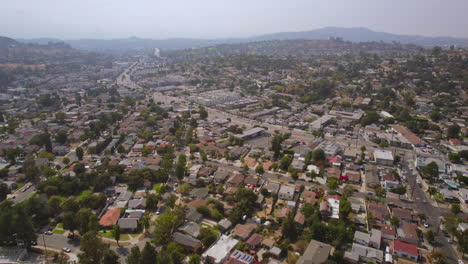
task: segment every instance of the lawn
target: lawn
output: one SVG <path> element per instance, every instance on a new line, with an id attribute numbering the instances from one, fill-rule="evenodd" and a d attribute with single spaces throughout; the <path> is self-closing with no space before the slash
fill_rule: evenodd
<path id="1" fill-rule="evenodd" d="M 100 236 L 113 239 L 113 235 L 111 231 L 103 232 L 105 231 L 99 231 L 98 235 L 100 235 Z"/>
<path id="2" fill-rule="evenodd" d="M 140 234 L 138 233 L 122 233 L 120 236 L 120 241 L 123 241 L 130 240 L 132 236 L 133 238 L 138 236 Z M 98 235 L 102 237 L 111 238 L 109 239 L 114 239 L 113 232 L 111 231 L 103 232 L 105 231 L 99 231 Z"/>
<path id="3" fill-rule="evenodd" d="M 63 229 L 63 223 L 58 223 L 56 226 L 56 228 Z"/>
<path id="4" fill-rule="evenodd" d="M 65 230 L 61 229 L 55 229 L 54 228 L 53 233 L 58 234 L 64 234 L 65 232 Z"/>

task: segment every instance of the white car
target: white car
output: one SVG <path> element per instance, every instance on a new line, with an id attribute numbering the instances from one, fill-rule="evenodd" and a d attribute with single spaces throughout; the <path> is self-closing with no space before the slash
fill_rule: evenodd
<path id="1" fill-rule="evenodd" d="M 424 226 L 425 228 L 429 228 L 429 223 L 425 222 L 424 221 Z"/>
<path id="2" fill-rule="evenodd" d="M 464 264 L 464 261 L 462 259 L 458 259 L 457 263 L 458 261 L 458 264 Z"/>
<path id="3" fill-rule="evenodd" d="M 62 248 L 63 251 L 67 253 L 70 253 L 71 251 L 71 249 L 66 247 Z"/>

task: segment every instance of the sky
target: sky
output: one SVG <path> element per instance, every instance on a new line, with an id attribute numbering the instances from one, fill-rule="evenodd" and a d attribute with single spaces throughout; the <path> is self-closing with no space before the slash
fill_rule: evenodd
<path id="1" fill-rule="evenodd" d="M 468 0 L 164 0 L 3 0 L 0 9 L 0 35 L 16 38 L 32 38 L 47 37 L 63 39 L 97 38 L 102 39 L 137 37 L 162 39 L 176 37 L 197 38 L 213 38 L 246 37 L 278 32 L 311 30 L 326 27 L 365 27 L 376 31 L 392 33 L 431 36 L 447 36 L 468 38 Z"/>

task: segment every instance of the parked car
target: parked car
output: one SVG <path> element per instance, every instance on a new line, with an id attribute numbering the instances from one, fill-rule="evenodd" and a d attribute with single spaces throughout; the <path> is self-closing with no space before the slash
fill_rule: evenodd
<path id="1" fill-rule="evenodd" d="M 43 233 L 46 235 L 51 235 L 54 233 L 50 230 L 48 230 Z"/>
<path id="2" fill-rule="evenodd" d="M 425 222 L 424 221 L 424 226 L 425 228 L 429 228 L 429 223 Z"/>
<path id="3" fill-rule="evenodd" d="M 67 253 L 71 252 L 71 249 L 66 247 L 65 247 L 61 249 L 63 250 L 63 251 Z"/>

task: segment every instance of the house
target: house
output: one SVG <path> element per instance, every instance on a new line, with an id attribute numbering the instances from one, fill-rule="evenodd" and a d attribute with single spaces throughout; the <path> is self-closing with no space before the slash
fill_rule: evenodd
<path id="1" fill-rule="evenodd" d="M 186 213 L 186 218 L 187 220 L 199 223 L 203 218 L 203 216 L 193 208 L 189 208 Z"/>
<path id="2" fill-rule="evenodd" d="M 379 225 L 381 226 L 380 230 L 384 239 L 390 240 L 394 240 L 396 237 L 396 230 L 395 226 L 384 224 Z"/>
<path id="3" fill-rule="evenodd" d="M 379 225 L 386 222 L 390 220 L 390 214 L 385 205 L 376 203 L 368 203 L 368 208 L 367 212 L 371 217 L 370 224 L 377 224 L 377 226 L 381 226 Z"/>
<path id="4" fill-rule="evenodd" d="M 342 178 L 343 178 L 351 184 L 359 185 L 361 182 L 361 173 L 358 171 L 356 171 L 346 170 Z"/>
<path id="5" fill-rule="evenodd" d="M 412 211 L 407 209 L 401 208 L 394 208 L 392 211 L 392 215 L 396 217 L 401 221 L 399 222 L 411 222 L 413 219 Z"/>
<path id="6" fill-rule="evenodd" d="M 276 259 L 280 259 L 281 257 L 282 250 L 280 248 L 273 246 L 275 247 L 270 248 L 270 250 L 268 252 L 270 256 Z"/>
<path id="7" fill-rule="evenodd" d="M 230 175 L 231 171 L 220 168 L 214 174 L 214 179 L 215 183 L 219 184 L 224 182 L 229 175 Z"/>
<path id="8" fill-rule="evenodd" d="M 118 221 L 120 217 L 120 208 L 116 208 L 108 210 L 104 215 L 103 215 L 99 221 L 99 224 L 104 227 L 111 227 L 115 225 Z"/>
<path id="9" fill-rule="evenodd" d="M 445 162 L 439 159 L 430 157 L 421 156 L 417 156 L 415 160 L 415 167 L 420 170 L 427 166 L 430 163 L 434 162 L 437 164 L 439 172 L 440 174 L 446 173 L 446 166 Z"/>
<path id="10" fill-rule="evenodd" d="M 58 156 L 63 156 L 69 153 L 70 152 L 70 148 L 66 146 L 55 146 L 52 151 L 53 153 L 54 154 Z"/>
<path id="11" fill-rule="evenodd" d="M 315 204 L 317 201 L 317 194 L 314 192 L 306 190 L 304 190 L 301 194 L 300 199 L 302 202 L 307 203 Z"/>
<path id="12" fill-rule="evenodd" d="M 209 248 L 202 255 L 203 260 L 207 263 L 214 264 L 221 264 L 225 262 L 228 258 L 235 247 L 239 242 L 238 240 L 225 235 L 221 235 L 221 237 Z"/>
<path id="13" fill-rule="evenodd" d="M 287 185 L 281 185 L 280 189 L 278 193 L 278 197 L 279 199 L 288 200 L 292 200 L 294 199 L 295 191 L 295 187 Z"/>
<path id="14" fill-rule="evenodd" d="M 256 228 L 257 226 L 257 224 L 251 223 L 247 224 L 237 224 L 234 228 L 231 233 L 232 236 L 240 239 L 244 241 L 247 240 Z"/>
<path id="15" fill-rule="evenodd" d="M 405 127 L 402 126 L 398 124 L 396 124 L 392 126 L 392 130 L 399 134 L 399 135 L 403 137 L 413 146 L 418 146 L 422 144 L 423 143 L 421 139 L 416 135 Z"/>
<path id="16" fill-rule="evenodd" d="M 403 222 L 399 228 L 397 230 L 397 236 L 399 240 L 403 241 L 408 243 L 417 245 L 419 241 L 419 238 L 417 233 L 417 229 L 415 225 L 407 222 Z"/>
<path id="17" fill-rule="evenodd" d="M 374 153 L 374 160 L 378 165 L 389 166 L 393 165 L 394 159 L 393 155 L 391 150 L 389 150 L 375 149 L 373 155 Z"/>
<path id="18" fill-rule="evenodd" d="M 278 193 L 279 189 L 280 189 L 280 185 L 278 183 L 271 181 L 269 181 L 265 184 L 264 184 L 263 188 L 267 189 L 269 193 L 273 195 Z"/>
<path id="19" fill-rule="evenodd" d="M 208 189 L 206 188 L 196 188 L 191 191 L 190 192 L 189 197 L 193 199 L 204 199 L 208 197 L 209 193 Z"/>
<path id="20" fill-rule="evenodd" d="M 193 237 L 197 237 L 200 233 L 200 225 L 194 222 L 186 222 L 186 223 L 182 225 L 179 229 L 180 231 L 189 235 Z"/>
<path id="21" fill-rule="evenodd" d="M 332 167 L 327 169 L 327 178 L 331 178 L 340 179 L 341 173 L 341 172 L 340 168 L 336 167 Z"/>
<path id="22" fill-rule="evenodd" d="M 223 219 L 219 221 L 218 224 L 221 228 L 222 231 L 225 231 L 232 227 L 232 222 L 230 220 L 226 219 Z"/>
<path id="23" fill-rule="evenodd" d="M 332 249 L 332 246 L 318 241 L 316 240 L 311 240 L 308 245 L 304 253 L 298 260 L 295 264 L 320 264 L 326 261 L 328 258 Z"/>
<path id="24" fill-rule="evenodd" d="M 305 217 L 304 214 L 303 214 L 299 212 L 297 212 L 294 218 L 294 221 L 299 224 L 302 225 L 304 225 L 305 221 Z"/>
<path id="25" fill-rule="evenodd" d="M 132 150 L 134 152 L 141 152 L 143 150 L 144 146 L 143 144 L 138 143 L 136 144 L 135 144 Z"/>
<path id="26" fill-rule="evenodd" d="M 351 263 L 364 263 L 369 262 L 378 263 L 382 263 L 384 259 L 384 255 L 383 251 L 363 245 L 355 243 L 354 244 L 353 242 L 351 251 L 347 251 L 344 256 L 345 260 L 346 260 Z"/>
<path id="27" fill-rule="evenodd" d="M 244 175 L 240 173 L 237 173 L 233 175 L 226 181 L 226 185 L 225 183 L 226 188 L 231 187 L 237 187 L 242 183 L 244 179 Z"/>
<path id="28" fill-rule="evenodd" d="M 252 256 L 248 254 L 242 252 L 238 250 L 234 250 L 234 251 L 230 256 L 230 257 L 227 262 L 223 263 L 226 264 L 251 264 L 255 262 L 255 258 Z"/>
<path id="29" fill-rule="evenodd" d="M 136 209 L 142 209 L 146 208 L 146 198 L 142 197 L 138 199 L 133 199 L 129 200 L 128 205 L 129 208 Z"/>
<path id="30" fill-rule="evenodd" d="M 256 233 L 253 233 L 245 243 L 253 250 L 255 250 L 261 243 L 263 239 L 264 238 L 260 235 Z"/>
<path id="31" fill-rule="evenodd" d="M 382 234 L 380 230 L 376 229 L 371 229 L 370 233 L 366 233 L 358 231 L 355 232 L 354 238 L 354 242 L 363 245 L 368 246 L 379 249 L 381 244 L 381 240 Z"/>
<path id="32" fill-rule="evenodd" d="M 458 194 L 459 192 L 460 199 L 466 204 L 468 204 L 468 189 L 459 189 Z"/>
<path id="33" fill-rule="evenodd" d="M 412 260 L 416 262 L 418 261 L 420 256 L 420 252 L 416 245 L 407 243 L 403 241 L 399 240 L 395 240 L 390 243 L 390 248 L 392 253 L 399 256 L 400 257 L 406 258 Z"/>
<path id="34" fill-rule="evenodd" d="M 328 217 L 339 219 L 339 211 L 340 197 L 338 196 L 333 196 L 329 197 L 324 197 L 324 201 L 320 204 L 320 211 L 323 217 L 327 218 Z"/>
<path id="35" fill-rule="evenodd" d="M 181 245 L 186 249 L 190 251 L 195 252 L 199 251 L 199 249 L 203 247 L 203 245 L 201 241 L 189 235 L 184 234 L 179 232 L 175 232 L 172 236 L 175 242 Z"/>
<path id="36" fill-rule="evenodd" d="M 122 218 L 118 220 L 118 223 L 117 223 L 123 232 L 135 232 L 138 228 L 138 222 L 139 218 Z"/>
<path id="37" fill-rule="evenodd" d="M 388 173 L 383 176 L 383 183 L 382 181 L 383 186 L 382 187 L 386 189 L 388 191 L 392 189 L 392 188 L 396 188 L 401 186 L 400 181 L 394 173 Z"/>

